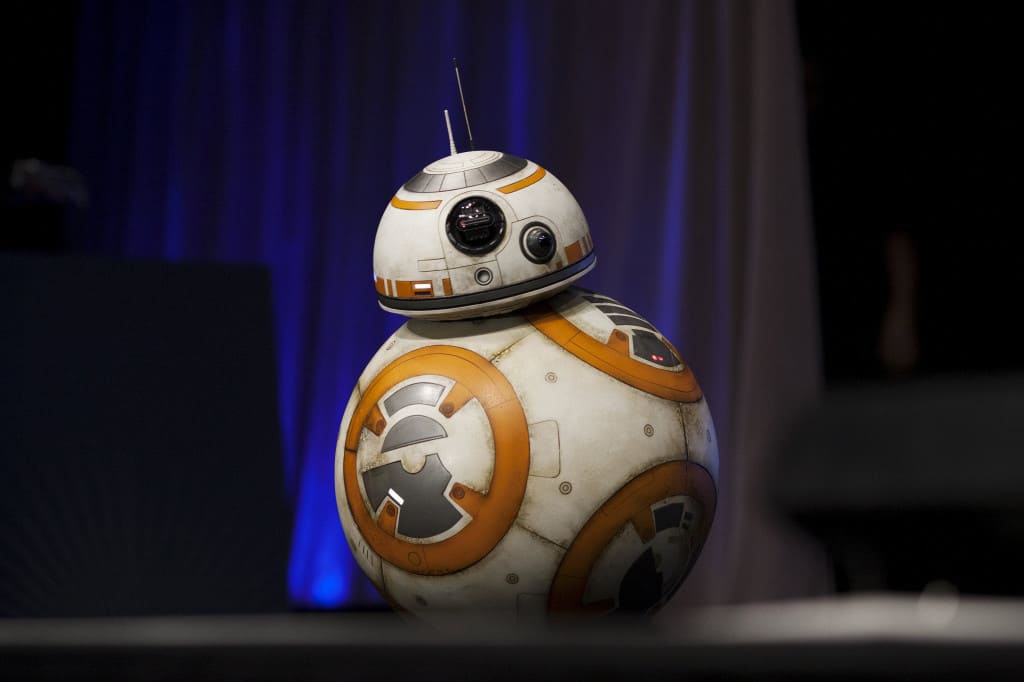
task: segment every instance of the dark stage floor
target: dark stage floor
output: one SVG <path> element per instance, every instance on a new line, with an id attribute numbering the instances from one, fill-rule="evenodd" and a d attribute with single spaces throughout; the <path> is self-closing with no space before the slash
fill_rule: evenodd
<path id="1" fill-rule="evenodd" d="M 385 613 L 139 618 L 70 620 L 44 619 L 0 621 L 0 679 L 318 679 L 473 679 L 1020 679 L 1024 671 L 1024 602 L 958 598 L 954 596 L 905 597 L 877 596 L 700 609 L 673 624 L 620 621 L 597 628 L 568 627 L 526 631 L 493 628 L 465 619 L 455 619 L 450 627 L 421 628 Z"/>

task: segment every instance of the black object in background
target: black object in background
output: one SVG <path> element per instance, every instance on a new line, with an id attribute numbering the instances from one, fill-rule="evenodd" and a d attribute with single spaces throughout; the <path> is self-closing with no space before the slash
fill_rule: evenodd
<path id="1" fill-rule="evenodd" d="M 61 257 L 0 255 L 0 612 L 3 616 L 61 616 L 286 611 L 288 516 L 284 499 L 268 272 L 260 267 L 168 264 Z"/>
<path id="2" fill-rule="evenodd" d="M 64 199 L 20 184 L 18 165 L 30 160 L 47 168 L 64 168 L 70 161 L 69 137 L 74 89 L 75 39 L 79 2 L 73 1 L 39 3 L 32 0 L 13 0 L 0 4 L 0 71 L 4 76 L 0 89 L 0 251 L 32 251 L 61 252 L 68 248 L 65 220 L 69 205 Z"/>
<path id="3" fill-rule="evenodd" d="M 832 559 L 838 591 L 918 591 L 940 584 L 970 595 L 1024 596 L 1024 496 L 1020 493 L 1024 486 L 1024 374 L 992 375 L 977 374 L 833 389 L 797 426 L 779 454 L 769 488 L 777 506 L 824 543 Z"/>
<path id="4" fill-rule="evenodd" d="M 805 73 L 809 162 L 818 266 L 825 373 L 829 385 L 883 378 L 887 373 L 879 353 L 881 326 L 890 294 L 886 268 L 886 241 L 894 234 L 904 235 L 916 255 L 918 279 L 913 323 L 917 330 L 919 353 L 911 374 L 918 376 L 970 370 L 1024 370 L 1024 332 L 1016 320 L 1024 280 L 1024 237 L 1020 229 L 1019 189 L 1024 183 L 1024 165 L 1020 163 L 1019 28 L 1008 5 L 960 5 L 948 3 L 819 2 L 799 0 L 796 4 Z"/>
<path id="5" fill-rule="evenodd" d="M 1024 421 L 1024 330 L 1017 320 L 1024 283 L 1024 254 L 1017 196 L 1024 179 L 1019 158 L 1018 29 L 1007 8 L 998 5 L 968 7 L 931 3 L 824 3 L 800 0 L 796 3 L 805 72 L 809 160 L 817 252 L 826 394 L 798 425 L 780 450 L 767 491 L 782 510 L 821 540 L 831 557 L 839 591 L 956 589 L 967 594 L 1024 596 L 1024 496 Z"/>

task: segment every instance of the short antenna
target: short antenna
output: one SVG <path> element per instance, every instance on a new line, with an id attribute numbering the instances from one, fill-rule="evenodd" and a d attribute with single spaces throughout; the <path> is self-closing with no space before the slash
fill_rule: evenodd
<path id="1" fill-rule="evenodd" d="M 456 146 L 455 145 L 448 110 L 444 108 L 444 115 L 450 147 L 450 154 L 453 156 L 457 154 Z"/>
<path id="2" fill-rule="evenodd" d="M 455 58 L 452 58 L 453 64 L 457 81 L 460 99 L 464 114 L 470 149 L 471 151 L 475 151 L 475 147 L 469 121 L 468 113 L 463 92 L 457 61 Z"/>

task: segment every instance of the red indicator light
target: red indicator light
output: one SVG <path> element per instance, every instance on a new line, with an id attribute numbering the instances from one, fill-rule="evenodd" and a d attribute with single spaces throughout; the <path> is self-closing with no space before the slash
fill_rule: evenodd
<path id="1" fill-rule="evenodd" d="M 663 362 L 664 358 L 663 357 L 658 355 L 652 354 L 651 359 L 657 362 Z"/>

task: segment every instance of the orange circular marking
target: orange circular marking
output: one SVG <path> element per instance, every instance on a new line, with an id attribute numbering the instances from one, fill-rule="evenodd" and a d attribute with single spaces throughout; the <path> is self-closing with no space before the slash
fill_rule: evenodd
<path id="1" fill-rule="evenodd" d="M 702 392 L 688 364 L 684 363 L 681 372 L 658 368 L 639 361 L 629 355 L 628 342 L 622 330 L 614 330 L 607 344 L 594 339 L 557 312 L 545 301 L 525 309 L 523 316 L 538 330 L 561 347 L 587 364 L 633 387 L 663 398 L 680 402 L 693 402 L 702 398 Z"/>
<path id="2" fill-rule="evenodd" d="M 584 604 L 583 596 L 593 568 L 604 549 L 626 523 L 632 523 L 638 534 L 645 543 L 654 538 L 655 531 L 651 505 L 674 495 L 694 497 L 702 506 L 704 511 L 699 526 L 692 529 L 695 546 L 689 555 L 695 559 L 706 538 L 713 518 L 716 502 L 715 485 L 708 471 L 698 464 L 685 461 L 672 461 L 654 467 L 634 478 L 603 504 L 590 518 L 573 541 L 562 560 L 551 585 L 547 607 L 552 611 L 606 611 L 613 606 L 606 600 L 593 604 Z"/>
<path id="3" fill-rule="evenodd" d="M 354 411 L 345 434 L 343 476 L 347 501 L 357 526 L 369 545 L 386 561 L 404 570 L 423 575 L 440 575 L 458 571 L 478 561 L 493 549 L 513 524 L 524 496 L 529 472 L 529 438 L 526 418 L 516 393 L 504 375 L 485 358 L 468 350 L 452 346 L 439 345 L 417 349 L 395 360 L 382 370 L 366 389 Z M 494 466 L 488 493 L 480 493 L 460 484 L 463 497 L 452 500 L 473 518 L 459 533 L 438 542 L 427 544 L 407 542 L 388 532 L 388 524 L 375 520 L 359 492 L 356 456 L 361 433 L 367 419 L 386 392 L 406 379 L 427 374 L 444 376 L 457 381 L 447 399 L 456 411 L 472 398 L 477 399 L 486 414 L 494 439 Z"/>

